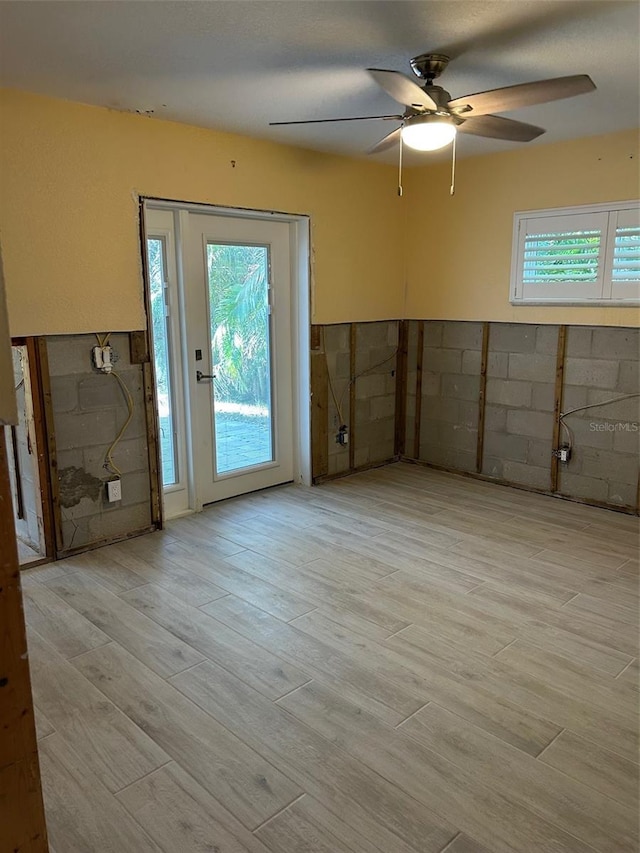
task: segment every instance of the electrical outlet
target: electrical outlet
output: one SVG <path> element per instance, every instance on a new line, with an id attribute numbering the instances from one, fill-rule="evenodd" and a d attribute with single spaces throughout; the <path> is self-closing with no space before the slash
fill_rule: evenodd
<path id="1" fill-rule="evenodd" d="M 107 494 L 108 502 L 111 503 L 121 501 L 122 495 L 121 480 L 119 478 L 107 481 Z"/>
<path id="2" fill-rule="evenodd" d="M 349 433 L 347 425 L 341 425 L 336 436 L 336 443 L 342 446 L 347 446 L 349 442 Z"/>

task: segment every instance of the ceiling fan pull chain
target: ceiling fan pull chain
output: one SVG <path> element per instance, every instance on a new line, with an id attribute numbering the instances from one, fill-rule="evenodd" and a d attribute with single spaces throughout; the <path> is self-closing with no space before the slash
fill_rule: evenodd
<path id="1" fill-rule="evenodd" d="M 452 168 L 451 179 L 450 194 L 452 197 L 455 193 L 455 177 L 456 155 L 456 135 L 453 139 L 452 146 Z"/>
<path id="2" fill-rule="evenodd" d="M 402 175 L 403 155 L 403 144 L 402 133 L 400 133 L 399 142 L 399 167 L 398 190 L 398 196 L 403 197 Z M 401 126 L 401 131 L 404 127 L 404 121 Z"/>

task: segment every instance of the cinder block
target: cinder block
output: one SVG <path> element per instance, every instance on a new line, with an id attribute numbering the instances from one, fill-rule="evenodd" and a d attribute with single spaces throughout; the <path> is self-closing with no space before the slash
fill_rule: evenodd
<path id="1" fill-rule="evenodd" d="M 78 399 L 81 408 L 85 411 L 101 410 L 119 408 L 126 409 L 127 404 L 120 386 L 114 377 L 104 374 L 98 374 L 78 379 Z"/>
<path id="2" fill-rule="evenodd" d="M 397 323 L 394 321 L 380 321 L 378 322 L 363 322 L 357 324 L 356 336 L 357 348 L 358 351 L 368 349 L 384 347 L 391 345 L 395 346 L 397 341 Z M 395 338 L 389 342 L 390 328 L 395 332 Z"/>
<path id="3" fill-rule="evenodd" d="M 58 450 L 70 450 L 95 445 L 108 445 L 117 435 L 115 410 L 98 412 L 77 414 L 71 413 L 64 413 L 54 414 L 56 445 Z"/>
<path id="4" fill-rule="evenodd" d="M 465 350 L 462 354 L 462 371 L 464 374 L 479 375 L 481 371 L 481 351 L 477 350 Z"/>
<path id="5" fill-rule="evenodd" d="M 521 407 L 527 408 L 531 406 L 532 394 L 532 386 L 530 382 L 489 378 L 486 387 L 486 396 L 487 402 L 504 406 Z"/>
<path id="6" fill-rule="evenodd" d="M 438 348 L 425 348 L 423 362 L 423 371 L 431 373 L 448 373 L 457 374 L 461 372 L 462 366 L 462 352 L 458 350 L 450 350 Z"/>
<path id="7" fill-rule="evenodd" d="M 617 452 L 634 454 L 637 457 L 640 452 L 640 424 L 630 424 L 628 430 L 619 430 L 613 433 L 613 449 Z"/>
<path id="8" fill-rule="evenodd" d="M 460 401 L 454 399 L 442 397 L 436 397 L 429 400 L 427 405 L 423 406 L 422 413 L 423 419 L 454 423 L 461 419 L 460 408 Z"/>
<path id="9" fill-rule="evenodd" d="M 50 376 L 64 376 L 76 373 L 90 373 L 92 369 L 91 353 L 93 347 L 97 345 L 97 341 L 94 335 L 59 335 L 47 337 L 46 342 Z"/>
<path id="10" fill-rule="evenodd" d="M 149 527 L 151 523 L 150 505 L 146 503 L 108 510 L 89 519 L 89 531 L 93 541 L 106 537 L 114 537 Z"/>
<path id="11" fill-rule="evenodd" d="M 420 447 L 421 451 L 438 444 L 438 422 L 433 420 L 426 420 L 422 419 L 420 426 Z"/>
<path id="12" fill-rule="evenodd" d="M 615 360 L 637 360 L 640 356 L 640 349 L 639 330 L 630 328 L 615 328 L 598 327 L 593 330 L 591 351 L 592 357 Z"/>
<path id="13" fill-rule="evenodd" d="M 623 393 L 636 393 L 640 392 L 640 384 L 639 361 L 620 361 L 619 374 L 617 390 Z"/>
<path id="14" fill-rule="evenodd" d="M 591 327 L 571 326 L 567 328 L 566 348 L 565 353 L 567 357 L 580 358 L 591 357 L 591 345 L 593 329 Z"/>
<path id="15" fill-rule="evenodd" d="M 457 424 L 453 424 L 441 423 L 439 429 L 439 443 L 443 446 L 451 447 L 457 449 L 471 451 L 477 448 L 477 428 L 472 428 L 463 423 Z"/>
<path id="16" fill-rule="evenodd" d="M 125 474 L 122 478 L 122 506 L 127 506 L 145 502 L 150 500 L 150 484 L 148 472 L 135 472 L 137 473 Z"/>
<path id="17" fill-rule="evenodd" d="M 638 476 L 638 464 L 637 459 L 629 455 L 606 450 L 598 450 L 592 449 L 584 453 L 581 470 L 582 475 L 601 480 L 614 481 L 625 484 L 637 486 Z"/>
<path id="18" fill-rule="evenodd" d="M 496 431 L 506 431 L 507 421 L 507 409 L 500 407 L 489 405 L 485 405 L 485 416 L 484 421 L 485 425 L 485 429 Z"/>
<path id="19" fill-rule="evenodd" d="M 473 451 L 465 451 L 448 447 L 433 446 L 427 449 L 427 451 L 421 458 L 433 464 L 442 466 L 453 470 L 466 471 L 475 471 L 476 467 L 476 453 Z"/>
<path id="20" fill-rule="evenodd" d="M 359 426 L 368 423 L 371 418 L 371 411 L 370 413 L 371 401 L 370 397 L 365 399 L 356 399 L 355 410 L 355 424 Z M 348 407 L 348 400 L 345 409 L 346 409 L 343 413 L 346 418 Z"/>
<path id="21" fill-rule="evenodd" d="M 567 358 L 565 362 L 564 380 L 567 385 L 584 385 L 597 388 L 616 389 L 619 367 L 619 362 L 581 358 Z"/>
<path id="22" fill-rule="evenodd" d="M 552 458 L 552 440 L 541 440 L 529 439 L 526 460 L 528 464 L 541 468 L 545 468 L 550 467 Z"/>
<path id="23" fill-rule="evenodd" d="M 442 346 L 444 323 L 443 321 L 424 321 L 424 347 L 438 347 Z"/>
<path id="24" fill-rule="evenodd" d="M 349 351 L 350 341 L 350 337 L 349 324 L 334 324 L 323 326 L 323 330 L 324 342 L 326 351 Z"/>
<path id="25" fill-rule="evenodd" d="M 482 346 L 482 323 L 458 321 L 449 321 L 444 324 L 442 343 L 445 348 L 451 348 L 465 350 L 480 350 Z"/>
<path id="26" fill-rule="evenodd" d="M 394 417 L 395 413 L 395 396 L 386 396 L 384 397 L 378 397 L 370 399 L 370 417 L 375 420 L 385 418 Z"/>
<path id="27" fill-rule="evenodd" d="M 555 407 L 555 385 L 551 383 L 540 383 L 534 382 L 532 385 L 532 408 L 539 411 L 554 411 Z"/>
<path id="28" fill-rule="evenodd" d="M 569 472 L 561 471 L 560 475 L 559 490 L 562 494 L 571 497 L 585 498 L 602 501 L 606 501 L 608 494 L 608 483 L 604 480 L 584 476 L 580 474 L 574 474 Z"/>
<path id="29" fill-rule="evenodd" d="M 635 507 L 637 499 L 636 487 L 625 483 L 609 482 L 608 486 L 607 503 L 623 506 L 628 506 Z"/>
<path id="30" fill-rule="evenodd" d="M 540 382 L 546 382 L 553 381 L 555 377 L 556 365 L 556 360 L 553 356 L 537 354 L 537 353 L 530 354 L 510 353 L 508 375 L 510 379 L 530 380 Z M 578 382 L 573 384 L 583 384 Z"/>
<path id="31" fill-rule="evenodd" d="M 363 447 L 357 447 L 354 453 L 354 464 L 357 468 L 368 464 L 370 460 L 369 447 L 365 446 Z"/>
<path id="32" fill-rule="evenodd" d="M 90 517 L 85 517 L 77 520 L 73 519 L 66 520 L 62 518 L 62 528 L 63 550 L 67 550 L 84 546 L 92 543 L 97 537 L 93 537 L 89 529 Z"/>
<path id="33" fill-rule="evenodd" d="M 538 439 L 551 439 L 553 434 L 553 417 L 550 413 L 518 410 L 513 410 L 507 411 L 507 432 L 516 435 L 528 436 Z"/>
<path id="34" fill-rule="evenodd" d="M 430 398 L 437 397 L 440 395 L 441 378 L 441 374 L 422 373 L 422 396 Z"/>
<path id="35" fill-rule="evenodd" d="M 486 475 L 500 479 L 504 479 L 503 460 L 495 457 L 490 457 L 485 454 L 483 461 L 483 465 L 482 472 Z"/>
<path id="36" fill-rule="evenodd" d="M 373 347 L 366 349 L 359 347 L 356 356 L 356 375 L 365 370 L 370 370 L 373 372 L 377 372 L 395 369 L 396 363 L 396 347 L 385 346 L 383 347 Z"/>
<path id="37" fill-rule="evenodd" d="M 566 422 L 572 430 L 576 447 L 584 448 L 589 447 L 595 448 L 610 449 L 613 447 L 613 438 L 615 430 L 612 429 L 612 425 L 608 422 L 600 419 L 587 420 L 574 416 L 567 416 Z"/>
<path id="38" fill-rule="evenodd" d="M 488 353 L 487 366 L 487 375 L 496 378 L 506 378 L 508 375 L 508 353 L 504 352 L 490 352 Z"/>
<path id="39" fill-rule="evenodd" d="M 536 331 L 536 344 L 535 349 L 538 353 L 557 356 L 559 329 L 558 325 L 538 325 Z"/>
<path id="40" fill-rule="evenodd" d="M 546 489 L 550 489 L 550 469 L 544 468 L 539 468 L 530 464 L 507 460 L 503 465 L 503 474 L 505 479 L 511 482 L 538 488 Z"/>
<path id="41" fill-rule="evenodd" d="M 527 461 L 528 441 L 526 437 L 488 431 L 484 435 L 484 454 L 492 458 L 525 462 Z"/>
<path id="42" fill-rule="evenodd" d="M 629 397 L 625 399 L 620 399 L 623 395 L 600 389 L 588 389 L 587 396 L 587 404 L 595 406 L 582 412 L 581 416 L 589 418 L 596 417 L 612 421 L 622 421 L 630 423 L 640 421 L 640 397 Z M 608 402 L 617 398 L 618 402 Z"/>
<path id="43" fill-rule="evenodd" d="M 536 345 L 536 325 L 516 323 L 492 323 L 490 327 L 489 344 L 490 351 L 498 352 L 533 353 Z"/>
<path id="44" fill-rule="evenodd" d="M 441 387 L 443 396 L 457 399 L 468 400 L 477 400 L 479 396 L 479 377 L 464 375 L 457 375 L 443 374 Z"/>
<path id="45" fill-rule="evenodd" d="M 366 374 L 355 381 L 356 392 L 356 398 L 361 399 L 384 395 L 386 385 L 385 380 L 385 376 L 377 374 Z"/>
<path id="46" fill-rule="evenodd" d="M 572 386 L 566 385 L 563 387 L 562 408 L 563 412 L 567 412 L 574 409 L 587 405 L 587 395 L 588 389 L 584 386 Z"/>
<path id="47" fill-rule="evenodd" d="M 50 380 L 52 404 L 54 412 L 67 412 L 72 411 L 78 407 L 78 379 L 76 375 L 71 376 L 52 376 Z"/>
<path id="48" fill-rule="evenodd" d="M 333 373 L 336 379 L 344 378 L 348 379 L 350 376 L 350 356 L 348 352 L 334 352 L 335 366 Z"/>
<path id="49" fill-rule="evenodd" d="M 126 474 L 136 471 L 148 471 L 148 452 L 146 438 L 140 437 L 128 440 L 123 439 L 117 446 L 114 455 L 117 464 L 121 471 Z M 103 465 L 106 446 L 95 446 L 84 449 L 82 454 L 83 460 L 82 466 L 89 473 L 97 477 L 102 477 L 106 476 Z"/>

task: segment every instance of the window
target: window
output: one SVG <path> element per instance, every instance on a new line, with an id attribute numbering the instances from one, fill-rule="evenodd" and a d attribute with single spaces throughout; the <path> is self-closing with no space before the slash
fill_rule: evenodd
<path id="1" fill-rule="evenodd" d="M 623 202 L 552 210 L 517 212 L 514 217 L 514 228 L 511 285 L 511 302 L 515 304 L 551 303 L 640 305 L 640 210 L 638 202 Z"/>

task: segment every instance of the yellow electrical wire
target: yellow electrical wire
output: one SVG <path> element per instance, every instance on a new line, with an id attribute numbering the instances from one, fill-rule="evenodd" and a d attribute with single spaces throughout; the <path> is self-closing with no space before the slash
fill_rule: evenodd
<path id="1" fill-rule="evenodd" d="M 112 370 L 110 373 L 117 380 L 121 387 L 128 405 L 128 416 L 115 439 L 105 453 L 105 460 L 104 467 L 109 469 L 118 476 L 122 476 L 122 472 L 115 464 L 112 457 L 112 453 L 124 434 L 132 419 L 135 405 L 131 394 L 124 381 L 118 373 Z"/>

